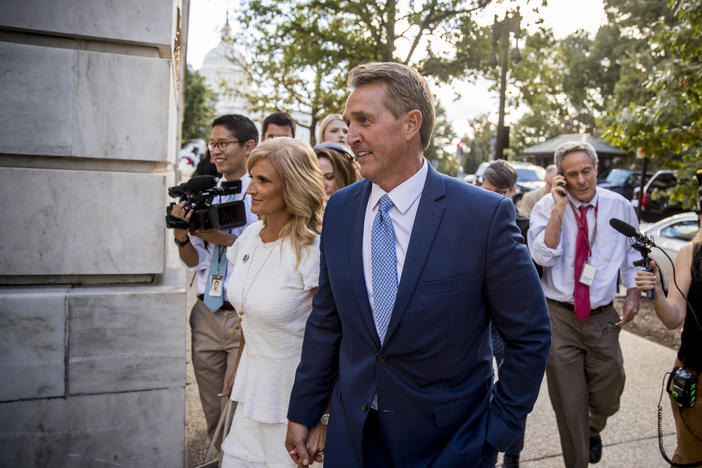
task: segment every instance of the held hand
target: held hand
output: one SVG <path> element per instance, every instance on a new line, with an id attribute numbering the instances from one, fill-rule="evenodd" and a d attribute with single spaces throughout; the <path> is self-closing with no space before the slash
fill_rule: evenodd
<path id="1" fill-rule="evenodd" d="M 615 325 L 622 327 L 634 318 L 638 311 L 639 307 L 639 291 L 635 288 L 629 289 L 623 305 L 623 315 L 620 321 Z"/>
<path id="2" fill-rule="evenodd" d="M 323 462 L 324 458 L 324 451 L 326 443 L 327 426 L 320 423 L 310 429 L 308 440 L 306 446 L 308 453 L 309 454 L 314 457 L 314 461 L 319 462 Z"/>
<path id="3" fill-rule="evenodd" d="M 290 421 L 289 420 L 285 443 L 285 447 L 294 463 L 307 467 L 310 463 L 310 457 L 306 448 L 309 432 L 308 426 Z"/>
<path id="4" fill-rule="evenodd" d="M 224 388 L 223 392 L 218 394 L 217 396 L 221 398 L 229 398 L 231 394 L 233 387 L 236 372 L 234 372 L 226 383 L 225 390 Z"/>
<path id="5" fill-rule="evenodd" d="M 635 281 L 638 291 L 645 291 L 660 287 L 660 284 L 658 270 L 657 266 L 654 260 L 650 262 L 651 271 L 640 270 L 636 273 L 635 277 Z"/>
<path id="6" fill-rule="evenodd" d="M 215 245 L 227 246 L 231 246 L 237 238 L 237 237 L 225 231 L 214 229 L 202 229 L 193 231 L 194 235 L 206 241 Z"/>
<path id="7" fill-rule="evenodd" d="M 563 211 L 568 202 L 567 191 L 565 187 L 566 183 L 565 177 L 561 175 L 557 175 L 553 177 L 551 193 L 553 197 L 554 201 L 554 207 Z"/>

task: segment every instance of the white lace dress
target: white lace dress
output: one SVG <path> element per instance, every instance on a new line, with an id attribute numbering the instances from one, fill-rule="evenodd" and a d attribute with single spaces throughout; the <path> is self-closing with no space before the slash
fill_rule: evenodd
<path id="1" fill-rule="evenodd" d="M 262 222 L 257 222 L 247 228 L 226 254 L 233 271 L 226 285 L 229 300 L 241 316 L 245 344 L 230 398 L 238 403 L 230 432 L 223 444 L 223 467 L 270 467 L 295 466 L 284 447 L 287 424 L 287 410 L 295 373 L 300 357 L 305 324 L 312 309 L 313 289 L 318 286 L 319 266 L 319 236 L 311 246 L 303 248 L 299 265 L 292 245 L 285 238 L 265 244 L 260 237 Z"/>

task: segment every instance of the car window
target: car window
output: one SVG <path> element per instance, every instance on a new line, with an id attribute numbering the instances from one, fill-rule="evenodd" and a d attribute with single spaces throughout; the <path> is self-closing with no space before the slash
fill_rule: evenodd
<path id="1" fill-rule="evenodd" d="M 685 221 L 681 221 L 673 224 L 661 230 L 661 236 L 667 238 L 676 239 L 684 241 L 692 241 L 698 230 L 698 225 L 696 221 L 689 220 Z"/>
<path id="2" fill-rule="evenodd" d="M 677 181 L 674 175 L 668 173 L 664 173 L 652 180 L 650 189 L 666 189 L 675 185 Z"/>
<path id="3" fill-rule="evenodd" d="M 533 168 L 520 168 L 516 168 L 518 176 L 518 180 L 521 182 L 525 182 L 542 181 L 544 177 L 545 173 L 541 175 L 537 168 L 531 169 Z"/>
<path id="4" fill-rule="evenodd" d="M 613 185 L 624 185 L 624 182 L 626 182 L 626 178 L 629 177 L 629 171 L 625 171 L 621 169 L 612 169 L 612 173 L 611 171 L 605 180 L 605 181 Z"/>

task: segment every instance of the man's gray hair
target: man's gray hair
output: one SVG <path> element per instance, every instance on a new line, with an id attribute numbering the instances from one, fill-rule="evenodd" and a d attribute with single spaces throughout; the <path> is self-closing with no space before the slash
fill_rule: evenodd
<path id="1" fill-rule="evenodd" d="M 591 159 L 594 168 L 598 168 L 598 156 L 593 146 L 586 142 L 582 141 L 569 141 L 561 144 L 557 147 L 554 153 L 554 162 L 559 174 L 562 174 L 562 161 L 568 154 L 581 151 L 586 153 Z"/>
<path id="2" fill-rule="evenodd" d="M 429 145 L 434 126 L 435 116 L 432 93 L 426 80 L 414 69 L 402 64 L 391 62 L 373 62 L 359 65 L 350 71 L 348 77 L 348 85 L 353 88 L 380 81 L 387 84 L 387 92 L 384 104 L 391 112 L 395 118 L 399 118 L 411 110 L 419 110 L 422 116 L 420 131 L 421 142 L 425 150 Z"/>

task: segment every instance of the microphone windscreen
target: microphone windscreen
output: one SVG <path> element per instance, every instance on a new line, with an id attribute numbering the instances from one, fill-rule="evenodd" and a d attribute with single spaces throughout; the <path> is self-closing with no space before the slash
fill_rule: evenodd
<path id="1" fill-rule="evenodd" d="M 193 176 L 185 185 L 186 191 L 190 193 L 203 191 L 210 188 L 215 186 L 217 182 L 217 178 L 213 176 L 209 175 Z"/>
<path id="2" fill-rule="evenodd" d="M 617 218 L 610 218 L 610 225 L 616 230 L 624 235 L 628 237 L 634 237 L 638 235 L 638 233 L 635 228 L 631 225 Z"/>

